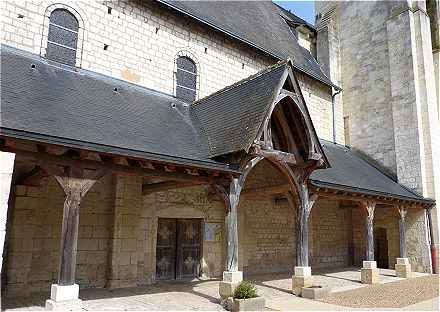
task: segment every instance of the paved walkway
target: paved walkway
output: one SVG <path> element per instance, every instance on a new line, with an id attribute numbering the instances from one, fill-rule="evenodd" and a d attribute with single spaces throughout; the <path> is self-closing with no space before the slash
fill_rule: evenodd
<path id="1" fill-rule="evenodd" d="M 139 310 L 157 311 L 172 310 L 224 311 L 218 303 L 218 280 L 203 281 L 196 280 L 191 282 L 162 282 L 154 285 L 141 287 L 111 290 L 103 289 L 87 289 L 81 290 L 80 295 L 83 300 L 83 309 L 88 311 L 101 310 L 109 311 L 122 310 L 132 311 Z M 296 310 L 358 310 L 352 307 L 345 307 L 328 303 L 300 298 L 291 294 L 291 276 L 287 274 L 267 274 L 265 275 L 251 276 L 247 278 L 256 282 L 259 294 L 266 298 L 267 310 L 289 311 Z M 334 293 L 338 293 L 359 288 L 370 287 L 360 283 L 360 270 L 355 268 L 349 268 L 331 272 L 314 272 L 314 284 L 331 287 Z M 40 294 L 33 297 L 3 300 L 2 307 L 8 311 L 19 310 L 44 310 L 44 303 L 49 294 Z M 381 270 L 381 283 L 397 282 L 402 279 L 394 277 L 394 270 Z M 415 309 L 437 310 L 432 300 L 414 305 Z M 409 305 L 406 309 L 412 309 Z M 416 274 L 422 276 L 427 274 Z"/>

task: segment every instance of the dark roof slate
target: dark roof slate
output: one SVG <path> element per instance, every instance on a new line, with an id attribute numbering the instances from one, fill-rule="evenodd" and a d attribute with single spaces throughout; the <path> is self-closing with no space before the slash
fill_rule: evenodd
<path id="1" fill-rule="evenodd" d="M 248 44 L 281 60 L 291 59 L 296 68 L 328 85 L 333 85 L 330 79 L 324 74 L 319 65 L 309 51 L 299 45 L 289 26 L 281 15 L 286 15 L 282 8 L 269 1 L 182 1 L 158 0 L 166 5 L 198 20 L 224 33 Z M 294 15 L 290 13 L 290 19 Z"/>
<path id="2" fill-rule="evenodd" d="M 1 45 L 1 114 L 0 125 L 2 132 L 13 130 L 68 140 L 85 144 L 93 144 L 149 154 L 153 157 L 169 156 L 190 162 L 194 160 L 208 163 L 214 166 L 226 167 L 225 165 L 210 160 L 207 145 L 194 126 L 190 116 L 189 105 L 171 96 L 103 75 L 80 69 L 63 68 L 35 55 Z M 36 68 L 30 68 L 33 63 Z"/>
<path id="3" fill-rule="evenodd" d="M 282 76 L 286 71 L 287 63 L 283 62 L 196 102 L 190 106 L 169 95 L 141 87 L 113 78 L 82 69 L 63 68 L 33 54 L 1 45 L 1 72 L 0 135 L 124 155 L 217 169 L 235 171 L 226 164 L 210 159 L 216 155 L 242 149 L 253 140 L 269 103 L 275 94 Z M 320 140 L 332 168 L 316 170 L 311 177 L 313 185 L 428 202 L 433 202 L 397 183 L 346 147 Z M 216 146 L 223 150 L 216 154 Z"/>
<path id="4" fill-rule="evenodd" d="M 281 87 L 282 79 L 283 75 L 286 74 L 287 62 L 281 62 L 271 67 L 209 96 L 199 100 L 191 105 L 192 114 L 197 121 L 208 142 L 211 157 L 223 155 L 242 150 L 247 150 L 255 139 L 258 131 L 271 105 L 275 99 Z"/>
<path id="5" fill-rule="evenodd" d="M 389 177 L 361 157 L 355 152 L 349 148 L 344 146 L 323 140 L 321 140 L 321 144 L 332 168 L 324 169 L 326 170 L 319 169 L 313 172 L 311 176 L 312 183 L 317 186 L 326 187 L 349 191 L 356 191 L 369 194 L 378 195 L 385 195 L 405 199 L 419 200 L 426 201 L 430 201 L 419 194 L 406 188 Z"/>

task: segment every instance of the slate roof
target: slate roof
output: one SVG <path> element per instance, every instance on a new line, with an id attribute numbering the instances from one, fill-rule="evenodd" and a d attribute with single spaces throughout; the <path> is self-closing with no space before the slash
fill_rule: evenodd
<path id="1" fill-rule="evenodd" d="M 311 176 L 311 182 L 316 186 L 327 187 L 347 191 L 355 191 L 367 194 L 383 196 L 389 196 L 397 198 L 406 199 L 429 202 L 433 202 L 432 200 L 426 199 L 421 195 L 413 191 L 406 188 L 395 181 L 358 155 L 348 147 L 323 140 L 321 140 L 321 144 L 332 168 L 324 169 L 319 169 L 313 172 Z"/>
<path id="2" fill-rule="evenodd" d="M 225 145 L 230 141 L 230 149 L 224 148 L 222 153 L 240 149 L 254 139 L 255 129 L 265 112 L 266 106 L 276 92 L 276 84 L 286 69 L 287 63 L 282 62 L 259 73 L 196 102 L 191 106 L 171 96 L 110 77 L 85 70 L 60 67 L 36 55 L 9 47 L 1 44 L 1 72 L 0 135 L 102 152 L 222 170 L 236 171 L 227 164 L 210 159 L 217 153 L 214 147 Z M 332 168 L 316 170 L 311 177 L 313 185 L 351 191 L 434 203 L 400 185 L 346 147 L 325 141 L 321 141 L 325 153 Z M 243 137 L 238 140 L 232 140 L 236 136 Z M 252 101 L 247 101 L 247 96 L 252 97 Z"/>
<path id="3" fill-rule="evenodd" d="M 2 45 L 1 50 L 1 104 L 0 133 L 48 140 L 53 143 L 76 145 L 82 147 L 96 148 L 100 151 L 172 161 L 228 169 L 227 165 L 210 160 L 207 145 L 194 126 L 189 113 L 189 105 L 171 96 L 103 75 L 80 69 L 63 68 L 35 55 Z"/>
<path id="4" fill-rule="evenodd" d="M 299 45 L 289 26 L 282 16 L 286 16 L 286 11 L 281 8 L 270 1 L 182 1 L 158 0 L 162 3 L 220 31 L 226 34 L 250 45 L 280 60 L 284 60 L 291 59 L 295 68 L 330 86 L 334 86 L 331 81 L 322 71 L 319 65 L 309 51 Z M 288 17 L 293 20 L 294 14 L 290 13 Z M 296 21 L 301 20 L 297 17 Z"/>
<path id="5" fill-rule="evenodd" d="M 255 139 L 258 131 L 267 113 L 270 106 L 273 102 L 282 86 L 280 84 L 288 66 L 286 62 L 281 62 L 273 66 L 250 77 L 238 82 L 192 104 L 191 107 L 192 112 L 207 140 L 211 157 L 223 155 L 242 150 L 247 150 Z"/>

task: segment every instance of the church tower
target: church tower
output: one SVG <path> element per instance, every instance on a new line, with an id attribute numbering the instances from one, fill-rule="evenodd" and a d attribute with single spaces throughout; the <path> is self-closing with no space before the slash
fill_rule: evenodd
<path id="1" fill-rule="evenodd" d="M 440 201 L 440 133 L 439 88 L 439 2 L 435 0 L 428 1 L 326 2 L 316 1 L 317 55 L 318 61 L 327 73 L 344 90 L 338 95 L 343 111 L 346 143 L 372 161 L 406 187 L 423 195 Z M 429 215 L 422 212 L 411 222 L 419 241 L 424 240 L 425 244 L 438 245 L 438 215 L 435 208 L 430 213 L 432 221 L 432 240 L 430 236 Z M 428 256 L 425 261 L 430 262 L 432 257 Z"/>

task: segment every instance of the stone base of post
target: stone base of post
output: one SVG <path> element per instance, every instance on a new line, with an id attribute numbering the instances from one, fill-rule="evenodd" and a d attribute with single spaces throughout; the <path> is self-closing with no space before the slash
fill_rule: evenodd
<path id="1" fill-rule="evenodd" d="M 410 278 L 412 273 L 411 270 L 411 265 L 408 258 L 397 258 L 397 262 L 395 266 L 396 276 L 402 278 Z"/>
<path id="2" fill-rule="evenodd" d="M 235 289 L 238 285 L 243 279 L 243 275 L 242 271 L 224 271 L 223 274 L 223 279 L 219 284 L 219 293 L 222 299 L 226 299 L 233 296 Z"/>
<path id="3" fill-rule="evenodd" d="M 57 284 L 51 284 L 51 298 L 47 300 L 45 306 L 47 311 L 77 311 L 82 310 L 82 301 L 79 297 L 79 285 L 77 284 L 69 285 L 65 286 L 61 286 Z"/>
<path id="4" fill-rule="evenodd" d="M 296 266 L 294 269 L 294 274 L 292 278 L 292 293 L 298 296 L 301 296 L 303 287 L 309 287 L 313 285 L 313 279 L 311 273 L 311 267 L 309 266 Z"/>
<path id="5" fill-rule="evenodd" d="M 376 261 L 363 261 L 363 266 L 361 269 L 361 283 L 366 284 L 374 284 L 379 283 L 379 270 L 377 267 Z"/>

